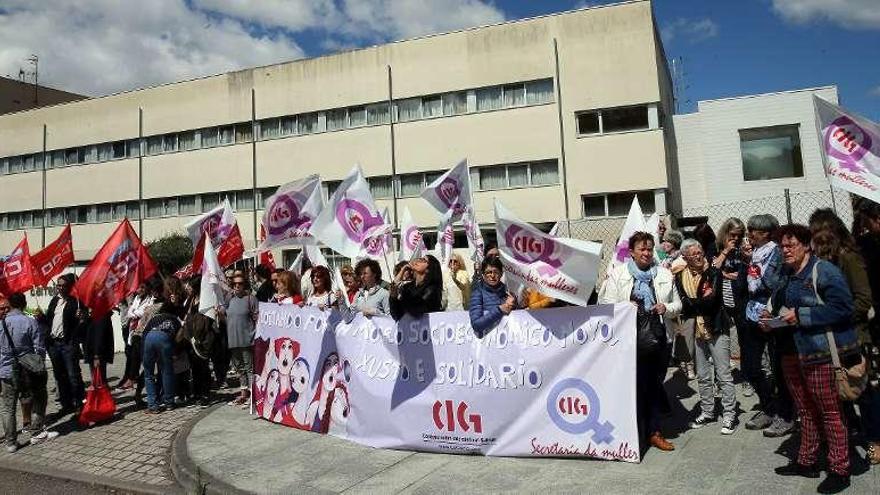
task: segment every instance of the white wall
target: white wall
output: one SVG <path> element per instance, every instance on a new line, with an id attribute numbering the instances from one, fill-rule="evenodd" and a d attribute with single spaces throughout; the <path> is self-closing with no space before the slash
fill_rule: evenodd
<path id="1" fill-rule="evenodd" d="M 812 95 L 816 95 L 837 104 L 837 87 L 829 87 L 698 102 L 698 113 L 674 116 L 674 122 L 677 141 L 683 214 L 687 217 L 689 209 L 781 196 L 784 189 L 790 189 L 792 193 L 820 191 L 828 191 L 829 186 L 824 174 L 818 136 L 816 131 Z M 804 177 L 753 181 L 745 181 L 743 177 L 739 130 L 745 129 L 798 123 L 804 172 Z"/>

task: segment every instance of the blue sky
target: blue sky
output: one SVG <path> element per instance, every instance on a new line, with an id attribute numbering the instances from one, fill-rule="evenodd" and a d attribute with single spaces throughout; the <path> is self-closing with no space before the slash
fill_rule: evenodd
<path id="1" fill-rule="evenodd" d="M 33 53 L 40 57 L 40 82 L 89 95 L 100 95 L 272 63 L 427 34 L 613 2 L 598 0 L 151 0 L 143 2 L 44 0 L 0 0 L 0 75 L 17 76 L 20 68 L 30 69 L 27 59 Z M 683 111 L 694 111 L 697 100 L 836 84 L 844 107 L 880 122 L 880 0 L 654 0 L 654 7 L 669 59 L 681 57 L 684 69 Z"/>

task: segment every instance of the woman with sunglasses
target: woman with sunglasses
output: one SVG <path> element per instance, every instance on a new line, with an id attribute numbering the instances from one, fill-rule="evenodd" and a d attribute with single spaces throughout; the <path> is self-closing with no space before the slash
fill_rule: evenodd
<path id="1" fill-rule="evenodd" d="M 310 275 L 312 284 L 312 292 L 308 297 L 305 304 L 309 306 L 315 306 L 322 310 L 328 309 L 336 305 L 337 301 L 337 297 L 336 292 L 332 290 L 331 274 L 326 266 L 316 266 L 312 268 Z"/>
<path id="2" fill-rule="evenodd" d="M 499 257 L 490 257 L 483 260 L 481 267 L 482 279 L 473 286 L 470 299 L 469 310 L 471 325 L 478 337 L 482 338 L 488 331 L 495 327 L 502 318 L 516 308 L 516 298 L 510 294 L 501 279 L 503 272 L 503 266 Z"/>

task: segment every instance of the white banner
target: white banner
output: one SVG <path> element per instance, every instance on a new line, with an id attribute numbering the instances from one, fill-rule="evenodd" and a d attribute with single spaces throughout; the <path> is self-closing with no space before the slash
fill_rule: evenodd
<path id="1" fill-rule="evenodd" d="M 201 280 L 198 311 L 213 319 L 216 319 L 216 309 L 224 300 L 224 289 L 228 290 L 229 288 L 226 283 L 225 276 L 218 260 L 217 255 L 212 243 L 206 242 L 204 246 L 204 252 L 201 267 Z"/>
<path id="2" fill-rule="evenodd" d="M 422 192 L 421 196 L 439 212 L 443 218 L 450 218 L 452 222 L 459 220 L 464 212 L 465 208 L 471 204 L 471 190 L 469 170 L 467 160 L 464 160 L 435 180 Z"/>
<path id="3" fill-rule="evenodd" d="M 261 222 L 265 236 L 258 249 L 264 251 L 283 246 L 296 245 L 315 242 L 308 230 L 324 206 L 321 184 L 321 180 L 317 174 L 305 178 L 282 185 L 276 192 L 266 200 L 266 207 Z"/>
<path id="4" fill-rule="evenodd" d="M 497 200 L 495 204 L 496 228 L 499 249 L 505 272 L 505 279 L 511 292 L 516 293 L 521 286 L 530 287 L 547 296 L 585 307 L 596 283 L 601 255 L 601 244 L 571 239 L 553 237 L 518 219 Z"/>
<path id="5" fill-rule="evenodd" d="M 481 340 L 474 335 L 467 312 L 432 313 L 417 320 L 357 316 L 348 324 L 335 312 L 262 303 L 255 339 L 255 384 L 253 390 L 256 413 L 266 419 L 302 429 L 326 433 L 373 447 L 452 453 L 476 453 L 499 456 L 582 457 L 639 462 L 635 386 L 635 307 L 631 304 L 560 308 L 534 311 L 514 311 Z"/>
<path id="6" fill-rule="evenodd" d="M 832 186 L 848 191 L 876 202 L 880 202 L 880 126 L 870 120 L 851 113 L 814 95 L 813 97 L 820 140 L 825 158 L 826 171 Z"/>
<path id="7" fill-rule="evenodd" d="M 313 222 L 310 231 L 313 236 L 335 251 L 350 258 L 358 258 L 365 250 L 365 245 L 370 238 L 385 232 L 392 227 L 386 223 L 376 207 L 367 183 L 358 164 L 356 165 L 337 188 L 328 204 Z"/>
<path id="8" fill-rule="evenodd" d="M 220 244 L 228 238 L 236 221 L 233 210 L 227 197 L 221 204 L 211 210 L 188 223 L 185 227 L 194 247 L 196 246 L 201 238 L 202 232 L 207 232 L 215 248 L 219 248 Z"/>
<path id="9" fill-rule="evenodd" d="M 408 207 L 404 207 L 403 213 L 400 226 L 400 248 L 398 261 L 406 261 L 408 262 L 425 255 L 427 251 L 423 239 L 422 234 L 412 217 L 411 213 Z"/>

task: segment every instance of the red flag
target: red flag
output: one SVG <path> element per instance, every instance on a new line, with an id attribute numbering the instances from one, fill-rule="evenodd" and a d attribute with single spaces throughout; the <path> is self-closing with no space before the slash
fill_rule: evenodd
<path id="1" fill-rule="evenodd" d="M 260 253 L 259 258 L 259 264 L 263 265 L 274 271 L 276 267 L 274 259 L 272 252 L 267 250 Z M 261 223 L 260 230 L 260 242 L 265 241 L 266 237 L 265 227 Z"/>
<path id="2" fill-rule="evenodd" d="M 91 310 L 93 320 L 102 317 L 124 298 L 135 291 L 140 285 L 157 272 L 157 267 L 128 220 L 124 219 L 98 252 L 74 286 L 74 295 L 82 301 Z"/>
<path id="3" fill-rule="evenodd" d="M 0 293 L 7 295 L 18 292 L 23 292 L 31 288 L 34 284 L 34 280 L 27 236 L 25 235 L 24 239 L 19 243 L 10 255 L 3 260 L 0 260 Z"/>
<path id="4" fill-rule="evenodd" d="M 63 271 L 62 270 L 74 262 L 71 227 L 69 223 L 56 240 L 48 245 L 37 253 L 31 256 L 31 262 L 33 267 L 34 285 L 46 287 L 52 279 Z"/>
<path id="5" fill-rule="evenodd" d="M 228 235 L 217 248 L 217 255 L 220 266 L 225 267 L 234 263 L 242 258 L 244 251 L 244 246 L 238 225 L 234 223 Z M 193 259 L 190 265 L 180 270 L 182 271 L 186 270 L 191 274 L 196 274 L 200 273 L 204 254 L 204 243 L 207 236 L 202 234 L 194 251 Z"/>

